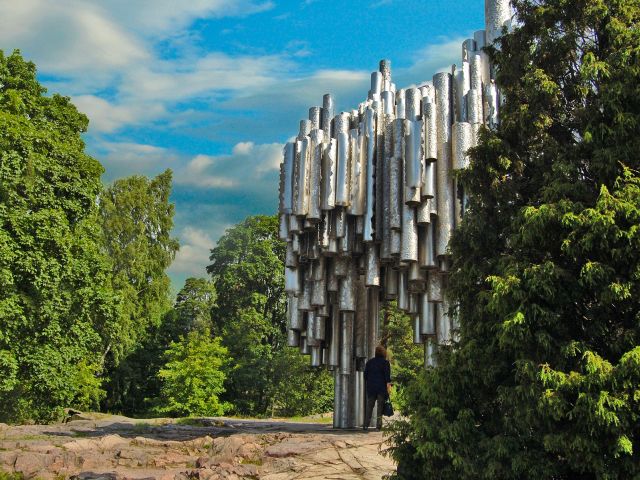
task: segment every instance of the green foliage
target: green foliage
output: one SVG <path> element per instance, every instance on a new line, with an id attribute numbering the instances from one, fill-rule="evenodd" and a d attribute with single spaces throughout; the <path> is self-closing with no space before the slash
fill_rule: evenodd
<path id="1" fill-rule="evenodd" d="M 272 416 L 305 416 L 317 413 L 329 412 L 333 410 L 333 375 L 327 370 L 310 367 L 308 357 L 300 355 L 298 348 L 285 347 L 275 355 L 273 361 L 272 396 L 273 405 Z"/>
<path id="2" fill-rule="evenodd" d="M 101 249 L 101 234 L 97 214 L 96 199 L 101 190 L 102 165 L 85 153 L 81 134 L 87 130 L 88 119 L 71 104 L 69 98 L 56 95 L 45 97 L 45 89 L 37 82 L 35 65 L 22 59 L 18 51 L 7 57 L 0 51 L 0 421 L 49 420 L 57 418 L 64 406 L 82 406 L 93 403 L 103 394 L 96 376 L 102 365 L 100 332 L 104 326 L 115 322 L 118 315 L 117 304 L 110 277 L 111 264 Z"/>
<path id="3" fill-rule="evenodd" d="M 144 337 L 148 328 L 159 325 L 162 317 L 170 308 L 170 281 L 165 271 L 171 264 L 179 247 L 177 240 L 169 236 L 173 225 L 174 206 L 170 201 L 172 170 L 167 170 L 151 180 L 142 176 L 133 176 L 117 180 L 103 192 L 100 198 L 100 213 L 106 250 L 113 263 L 113 282 L 121 297 L 122 313 L 118 323 L 105 330 L 104 335 L 108 350 L 116 366 Z"/>
<path id="4" fill-rule="evenodd" d="M 507 100 L 501 112 L 501 126 L 494 132 L 484 131 L 481 144 L 472 152 L 471 168 L 461 178 L 470 193 L 470 210 L 452 240 L 453 266 L 449 291 L 460 312 L 460 343 L 440 350 L 438 368 L 427 371 L 408 393 L 409 420 L 395 424 L 392 440 L 401 478 L 485 479 L 627 479 L 640 477 L 640 393 L 640 164 L 638 154 L 640 150 L 640 3 L 627 0 L 578 0 L 514 1 L 522 25 L 501 39 L 500 51 L 491 50 L 499 69 L 498 81 Z"/>
<path id="5" fill-rule="evenodd" d="M 127 177 L 116 181 L 100 195 L 100 216 L 104 237 L 105 248 L 112 261 L 113 286 L 117 289 L 120 305 L 120 314 L 116 322 L 104 325 L 102 333 L 109 378 L 105 405 L 107 409 L 134 413 L 145 407 L 144 393 L 154 393 L 145 387 L 145 382 L 156 374 L 148 368 L 157 365 L 159 358 L 152 359 L 144 350 L 157 351 L 152 340 L 167 341 L 162 321 L 173 322 L 166 314 L 170 309 L 170 281 L 165 271 L 171 263 L 178 248 L 178 242 L 169 235 L 173 225 L 174 206 L 169 202 L 172 172 L 168 170 L 152 179 L 140 176 Z"/>
<path id="6" fill-rule="evenodd" d="M 155 410 L 159 413 L 174 416 L 218 416 L 224 413 L 226 405 L 219 401 L 220 394 L 224 392 L 225 366 L 229 361 L 227 349 L 222 346 L 219 338 L 212 339 L 208 330 L 191 332 L 177 342 L 172 343 L 165 353 L 166 365 L 157 373 L 162 382 L 158 405 Z"/>
<path id="7" fill-rule="evenodd" d="M 396 388 L 403 391 L 418 375 L 422 371 L 424 363 L 424 349 L 422 345 L 413 343 L 413 324 L 410 316 L 398 309 L 395 302 L 385 304 L 381 312 L 382 323 L 381 336 L 381 343 L 386 345 L 389 360 L 391 365 L 392 380 Z"/>
<path id="8" fill-rule="evenodd" d="M 206 268 L 212 277 L 217 293 L 216 305 L 213 309 L 214 333 L 221 338 L 234 360 L 234 368 L 229 372 L 224 399 L 233 403 L 236 413 L 247 415 L 268 415 L 280 409 L 287 410 L 293 408 L 291 404 L 283 401 L 281 390 L 288 392 L 292 397 L 305 395 L 318 401 L 317 408 L 324 406 L 329 386 L 324 371 L 310 371 L 302 366 L 303 359 L 297 358 L 293 364 L 297 366 L 286 378 L 282 359 L 294 354 L 293 350 L 286 353 L 286 298 L 284 290 L 284 265 L 285 245 L 278 237 L 278 221 L 276 216 L 254 216 L 227 230 L 213 250 L 210 258 L 213 263 Z M 308 386 L 313 387 L 311 391 L 302 391 Z"/>

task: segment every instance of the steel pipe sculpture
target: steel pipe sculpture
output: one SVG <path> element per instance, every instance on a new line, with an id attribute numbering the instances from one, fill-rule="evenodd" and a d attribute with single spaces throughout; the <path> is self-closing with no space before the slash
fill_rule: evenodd
<path id="1" fill-rule="evenodd" d="M 311 357 L 312 366 L 324 366 L 335 373 L 334 428 L 362 426 L 365 394 L 363 370 L 366 360 L 372 356 L 379 337 L 379 303 L 396 299 L 398 307 L 413 318 L 415 343 L 424 344 L 426 366 L 435 366 L 434 353 L 439 345 L 450 343 L 456 336 L 457 323 L 444 294 L 449 263 L 447 248 L 452 232 L 465 213 L 466 195 L 454 172 L 468 166 L 467 150 L 477 144 L 480 125 L 492 128 L 497 124 L 500 96 L 495 83 L 495 72 L 482 48 L 496 39 L 511 20 L 510 0 L 485 0 L 485 29 L 463 42 L 461 66 L 433 76 L 432 82 L 398 91 L 391 79 L 390 61 L 382 59 L 379 70 L 372 73 L 368 98 L 355 110 L 335 115 L 332 95 L 324 95 L 322 106 L 311 107 L 308 120 L 301 120 L 297 138 L 284 147 L 280 186 L 280 237 L 287 242 L 285 279 L 288 298 L 288 343 Z"/>

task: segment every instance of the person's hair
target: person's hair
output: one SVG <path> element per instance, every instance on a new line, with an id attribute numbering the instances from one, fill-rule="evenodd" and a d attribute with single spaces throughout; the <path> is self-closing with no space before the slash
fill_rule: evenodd
<path id="1" fill-rule="evenodd" d="M 375 357 L 379 357 L 386 358 L 387 354 L 385 347 L 381 345 L 377 345 L 375 349 Z"/>

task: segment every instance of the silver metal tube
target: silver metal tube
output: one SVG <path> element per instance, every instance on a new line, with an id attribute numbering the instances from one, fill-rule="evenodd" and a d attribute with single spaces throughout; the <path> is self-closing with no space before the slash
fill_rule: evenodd
<path id="1" fill-rule="evenodd" d="M 389 266 L 385 267 L 385 281 L 384 285 L 385 289 L 385 298 L 388 300 L 392 300 L 396 298 L 398 294 L 398 271 L 394 269 Z"/>
<path id="2" fill-rule="evenodd" d="M 335 109 L 334 102 L 333 98 L 331 94 L 325 94 L 323 97 L 323 103 L 321 124 L 321 128 L 325 135 L 324 139 L 325 143 L 329 141 L 332 136 L 332 127 L 331 123 L 335 113 Z"/>
<path id="3" fill-rule="evenodd" d="M 381 94 L 383 86 L 383 76 L 381 72 L 377 71 L 371 73 L 371 93 L 374 94 Z"/>
<path id="4" fill-rule="evenodd" d="M 300 152 L 298 170 L 297 193 L 298 195 L 296 208 L 294 212 L 297 215 L 307 215 L 309 207 L 309 196 L 310 154 L 310 147 L 311 139 L 307 136 L 302 139 L 300 146 Z"/>
<path id="5" fill-rule="evenodd" d="M 300 353 L 304 355 L 309 355 L 310 353 L 310 347 L 307 342 L 307 338 L 305 336 L 301 336 L 300 341 L 299 350 L 300 348 Z"/>
<path id="6" fill-rule="evenodd" d="M 439 150 L 439 158 L 437 164 L 437 201 L 438 223 L 437 245 L 436 254 L 441 256 L 446 254 L 449 241 L 453 230 L 455 226 L 455 197 L 451 165 L 451 144 L 448 142 L 440 145 Z"/>
<path id="7" fill-rule="evenodd" d="M 367 350 L 366 334 L 367 318 L 367 291 L 362 281 L 357 281 L 357 307 L 355 312 L 354 335 L 354 356 L 358 358 L 366 358 Z"/>
<path id="8" fill-rule="evenodd" d="M 406 108 L 406 113 L 405 118 L 411 121 L 417 121 L 421 114 L 421 106 L 422 94 L 418 88 L 413 87 L 406 90 L 405 96 Z"/>
<path id="9" fill-rule="evenodd" d="M 294 251 L 293 245 L 293 241 L 288 241 L 286 245 L 285 262 L 285 266 L 291 268 L 297 268 L 298 264 L 298 255 L 296 251 Z"/>
<path id="10" fill-rule="evenodd" d="M 367 108 L 365 113 L 366 169 L 366 184 L 365 207 L 363 238 L 363 242 L 371 242 L 374 240 L 375 207 L 375 181 L 376 175 L 375 166 L 376 144 L 377 140 L 376 135 L 376 122 L 375 111 L 371 108 Z"/>
<path id="11" fill-rule="evenodd" d="M 406 115 L 406 111 L 405 90 L 401 89 L 396 92 L 396 118 L 400 119 L 404 119 Z"/>
<path id="12" fill-rule="evenodd" d="M 391 91 L 386 90 L 382 92 L 381 97 L 383 104 L 383 111 L 385 115 L 395 115 L 395 94 Z"/>
<path id="13" fill-rule="evenodd" d="M 296 330 L 291 329 L 287 329 L 287 345 L 290 347 L 299 347 L 300 341 L 300 332 Z"/>
<path id="14" fill-rule="evenodd" d="M 299 274 L 297 268 L 288 268 L 288 266 L 285 270 L 285 290 L 287 293 L 296 294 L 300 291 L 301 288 Z"/>
<path id="15" fill-rule="evenodd" d="M 416 214 L 416 221 L 419 226 L 423 226 L 429 224 L 431 221 L 431 212 L 430 199 L 423 199 L 419 206 L 417 207 Z"/>
<path id="16" fill-rule="evenodd" d="M 336 195 L 335 204 L 338 206 L 348 206 L 350 203 L 350 192 L 351 180 L 350 176 L 351 170 L 351 156 L 350 152 L 351 144 L 349 134 L 344 132 L 337 132 L 337 140 Z"/>
<path id="17" fill-rule="evenodd" d="M 356 308 L 356 300 L 355 283 L 357 274 L 353 265 L 351 265 L 348 274 L 340 280 L 338 295 L 338 302 L 340 310 L 344 312 L 353 312 Z"/>
<path id="18" fill-rule="evenodd" d="M 442 276 L 436 271 L 429 271 L 427 278 L 427 291 L 428 301 L 433 302 L 443 302 L 442 287 Z"/>
<path id="19" fill-rule="evenodd" d="M 324 133 L 320 130 L 312 130 L 311 137 L 309 160 L 310 164 L 309 173 L 309 208 L 307 216 L 307 220 L 313 223 L 319 222 L 321 218 L 321 210 L 320 206 L 321 198 L 321 175 L 323 152 L 323 145 Z"/>
<path id="20" fill-rule="evenodd" d="M 312 346 L 310 350 L 310 355 L 311 353 L 310 360 L 310 365 L 313 367 L 318 367 L 322 365 L 322 356 L 321 347 L 319 346 Z"/>
<path id="21" fill-rule="evenodd" d="M 452 145 L 453 169 L 456 170 L 467 168 L 469 165 L 469 158 L 467 154 L 468 149 L 471 148 L 473 140 L 473 131 L 470 123 L 464 122 L 458 122 L 453 125 L 452 130 Z"/>
<path id="22" fill-rule="evenodd" d="M 328 350 L 327 365 L 335 367 L 339 367 L 340 341 L 340 312 L 336 305 L 332 305 L 331 310 L 331 318 L 330 316 L 331 324 L 330 339 L 328 343 Z"/>
<path id="23" fill-rule="evenodd" d="M 366 358 L 372 358 L 375 353 L 375 349 L 379 341 L 379 292 L 379 288 L 367 288 L 367 329 L 366 333 L 367 349 Z"/>
<path id="24" fill-rule="evenodd" d="M 437 112 L 435 103 L 423 103 L 423 115 L 425 134 L 425 140 L 424 145 L 425 157 L 428 162 L 435 161 L 437 157 L 437 145 L 438 141 L 437 132 Z"/>
<path id="25" fill-rule="evenodd" d="M 431 336 L 436 334 L 435 318 L 433 304 L 428 301 L 428 293 L 420 293 L 420 331 L 421 335 L 427 336 Z"/>
<path id="26" fill-rule="evenodd" d="M 331 210 L 335 208 L 336 204 L 336 189 L 337 167 L 337 140 L 332 138 L 326 146 L 323 153 L 322 172 L 322 195 L 321 208 L 324 210 Z"/>
<path id="27" fill-rule="evenodd" d="M 292 295 L 288 295 L 288 300 L 289 328 L 294 329 L 300 331 L 304 329 L 304 317 L 303 313 L 299 310 L 298 305 L 298 297 Z"/>
<path id="28" fill-rule="evenodd" d="M 340 342 L 340 362 L 339 369 L 340 373 L 347 375 L 351 373 L 353 369 L 353 349 L 355 313 L 353 312 L 342 312 L 341 315 L 340 331 L 341 329 Z"/>
<path id="29" fill-rule="evenodd" d="M 420 316 L 417 314 L 412 314 L 412 320 L 413 326 L 412 324 L 413 342 L 415 344 L 422 344 L 423 342 L 423 337 L 421 336 L 420 329 Z M 416 295 L 412 295 L 413 298 Z"/>
<path id="30" fill-rule="evenodd" d="M 321 123 L 322 107 L 314 106 L 309 109 L 309 119 L 311 123 L 311 131 L 320 129 Z"/>
<path id="31" fill-rule="evenodd" d="M 317 315 L 316 313 L 315 317 L 315 321 L 313 327 L 313 337 L 317 340 L 324 341 L 326 338 L 326 318 L 328 317 Z"/>
<path id="32" fill-rule="evenodd" d="M 508 26 L 512 17 L 512 12 L 509 0 L 485 0 L 485 19 L 486 41 L 488 45 L 493 44 L 498 37 L 502 35 L 502 29 L 507 26 Z"/>
<path id="33" fill-rule="evenodd" d="M 415 210 L 411 207 L 403 203 L 402 214 L 401 249 L 400 254 L 400 261 L 405 262 L 418 262 L 418 234 L 417 225 L 415 217 Z"/>
<path id="34" fill-rule="evenodd" d="M 364 372 L 358 371 L 354 373 L 355 388 L 354 401 L 354 427 L 362 427 L 364 422 L 365 404 L 365 389 Z"/>
<path id="35" fill-rule="evenodd" d="M 333 428 L 341 428 L 341 406 L 342 392 L 341 394 L 342 386 L 342 376 L 337 368 L 334 371 L 334 397 L 333 420 Z"/>
<path id="36" fill-rule="evenodd" d="M 365 278 L 365 285 L 369 287 L 380 286 L 380 260 L 378 252 L 378 246 L 374 244 L 370 244 L 366 246 L 365 253 L 366 257 Z"/>
<path id="37" fill-rule="evenodd" d="M 318 281 L 312 282 L 313 287 L 312 290 L 311 305 L 316 307 L 326 305 L 327 301 L 326 290 L 326 279 L 324 278 Z"/>
<path id="38" fill-rule="evenodd" d="M 437 267 L 437 264 L 434 252 L 435 248 L 434 247 L 433 231 L 435 230 L 435 226 L 433 222 L 419 228 L 418 238 L 419 250 L 419 264 L 421 268 L 428 269 L 433 269 Z"/>
<path id="39" fill-rule="evenodd" d="M 346 212 L 353 215 L 364 215 L 366 172 L 366 152 L 364 147 L 365 143 L 364 128 L 360 129 L 351 129 L 349 135 L 351 147 L 351 162 L 350 183 L 351 192 L 349 205 Z"/>
<path id="40" fill-rule="evenodd" d="M 421 175 L 422 171 L 422 153 L 421 149 L 422 139 L 422 122 L 405 120 L 404 128 L 407 133 L 405 140 L 405 187 L 410 187 L 418 190 L 418 201 L 420 200 L 419 191 L 422 181 Z"/>
<path id="41" fill-rule="evenodd" d="M 399 309 L 404 311 L 408 311 L 409 307 L 409 302 L 408 279 L 408 274 L 406 270 L 402 270 L 398 272 L 398 302 L 397 304 Z"/>
<path id="42" fill-rule="evenodd" d="M 302 294 L 299 296 L 298 309 L 303 311 L 307 311 L 312 310 L 311 301 L 311 296 L 312 282 L 308 281 L 304 281 L 302 287 Z"/>
<path id="43" fill-rule="evenodd" d="M 283 150 L 284 162 L 284 175 L 283 198 L 283 203 L 282 212 L 288 214 L 292 213 L 293 209 L 292 203 L 293 199 L 292 191 L 293 185 L 293 170 L 295 158 L 295 144 L 292 142 L 287 142 Z"/>

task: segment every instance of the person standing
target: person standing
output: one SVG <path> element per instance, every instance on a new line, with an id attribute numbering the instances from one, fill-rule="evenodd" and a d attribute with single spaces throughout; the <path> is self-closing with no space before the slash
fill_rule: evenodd
<path id="1" fill-rule="evenodd" d="M 386 350 L 382 345 L 378 345 L 375 350 L 375 357 L 367 361 L 364 372 L 364 376 L 366 387 L 366 404 L 364 425 L 363 430 L 368 430 L 374 406 L 377 404 L 377 416 L 376 423 L 377 430 L 380 430 L 382 426 L 382 415 L 384 403 L 391 390 L 391 371 L 389 361 L 386 359 L 387 355 Z"/>

